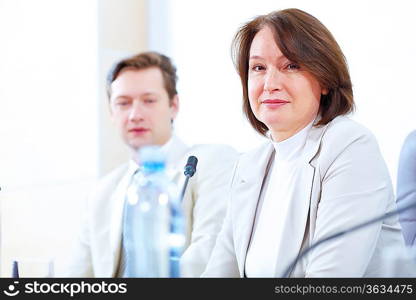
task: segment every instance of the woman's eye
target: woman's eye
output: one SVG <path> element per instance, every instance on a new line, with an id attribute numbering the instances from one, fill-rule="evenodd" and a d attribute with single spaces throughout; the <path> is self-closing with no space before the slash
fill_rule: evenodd
<path id="1" fill-rule="evenodd" d="M 253 71 L 260 71 L 266 69 L 262 66 L 260 65 L 256 65 L 251 68 Z"/>
<path id="2" fill-rule="evenodd" d="M 298 64 L 294 63 L 290 63 L 285 67 L 289 70 L 296 70 L 300 69 L 300 66 Z"/>

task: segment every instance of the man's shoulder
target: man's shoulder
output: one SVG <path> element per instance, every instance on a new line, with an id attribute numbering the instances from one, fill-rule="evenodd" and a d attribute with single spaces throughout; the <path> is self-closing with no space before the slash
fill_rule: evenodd
<path id="1" fill-rule="evenodd" d="M 110 195 L 114 190 L 117 186 L 120 181 L 126 173 L 128 169 L 128 163 L 125 163 L 117 167 L 105 175 L 101 178 L 97 180 L 94 186 L 91 191 L 90 197 L 96 197 L 103 194 L 108 195 Z"/>
<path id="2" fill-rule="evenodd" d="M 118 166 L 108 173 L 102 177 L 99 181 L 104 183 L 106 182 L 110 182 L 121 178 L 127 171 L 129 166 L 127 162 L 123 164 Z"/>
<path id="3" fill-rule="evenodd" d="M 238 155 L 238 153 L 234 148 L 229 145 L 221 144 L 196 144 L 188 148 L 188 153 L 197 153 L 211 155 L 217 155 L 222 153 L 225 154 L 234 155 Z"/>
<path id="4" fill-rule="evenodd" d="M 197 144 L 190 147 L 187 152 L 187 156 L 192 155 L 196 156 L 200 162 L 205 162 L 214 163 L 215 161 L 234 160 L 238 158 L 239 154 L 234 148 L 228 145 L 222 144 Z"/>
<path id="5" fill-rule="evenodd" d="M 228 145 L 220 144 L 197 144 L 190 147 L 189 148 L 184 158 L 185 160 L 192 155 L 198 158 L 198 162 L 197 169 L 204 170 L 203 173 L 208 175 L 216 173 L 222 173 L 224 169 L 232 169 L 240 154 L 232 147 Z"/>
<path id="6" fill-rule="evenodd" d="M 403 148 L 407 150 L 407 151 L 411 151 L 411 153 L 415 153 L 416 149 L 416 130 L 410 132 L 406 138 L 403 144 Z"/>

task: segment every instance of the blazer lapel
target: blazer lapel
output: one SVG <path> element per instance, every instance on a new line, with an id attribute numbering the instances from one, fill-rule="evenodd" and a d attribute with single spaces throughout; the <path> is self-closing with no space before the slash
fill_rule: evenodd
<path id="1" fill-rule="evenodd" d="M 294 260 L 297 256 L 302 246 L 306 231 L 310 204 L 310 198 L 315 169 L 311 165 L 307 164 L 301 170 L 298 178 L 299 182 L 294 193 L 289 205 L 283 231 L 282 242 L 279 248 L 276 266 L 276 277 L 283 277 L 286 269 Z"/>
<path id="2" fill-rule="evenodd" d="M 232 193 L 233 203 L 233 218 L 235 221 L 235 228 L 238 233 L 235 237 L 236 249 L 236 254 L 241 277 L 244 276 L 244 270 L 246 255 L 251 237 L 255 218 L 258 201 L 264 180 L 270 166 L 272 156 L 274 149 L 272 144 L 268 142 L 257 151 L 253 152 L 249 155 L 243 156 L 238 166 L 239 174 L 236 179 Z"/>
<path id="3" fill-rule="evenodd" d="M 307 246 L 304 242 L 307 237 L 308 231 L 308 217 L 310 212 L 311 198 L 313 191 L 313 185 L 315 173 L 315 167 L 310 163 L 318 152 L 322 136 L 327 126 L 321 127 L 312 127 L 309 132 L 302 155 L 302 165 L 299 175 L 298 181 L 299 183 L 296 188 L 289 204 L 288 213 L 287 217 L 285 221 L 282 239 L 283 243 L 281 243 L 277 260 L 276 269 L 276 277 L 283 277 L 285 271 L 296 258 L 303 247 Z M 294 273 L 292 268 L 291 273 Z"/>
<path id="4" fill-rule="evenodd" d="M 110 238 L 111 256 L 112 260 L 110 266 L 111 264 L 111 269 L 108 271 L 112 273 L 108 276 L 114 276 L 116 273 L 120 256 L 121 246 L 122 233 L 123 215 L 126 193 L 127 188 L 133 172 L 132 173 L 130 168 L 129 170 L 125 175 L 120 181 L 116 189 L 112 194 L 110 198 L 111 208 L 112 213 L 111 216 L 110 229 L 110 233 L 109 240 Z"/>

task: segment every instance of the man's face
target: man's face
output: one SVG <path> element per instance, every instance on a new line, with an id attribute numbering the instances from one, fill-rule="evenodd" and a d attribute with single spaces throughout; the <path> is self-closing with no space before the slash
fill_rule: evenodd
<path id="1" fill-rule="evenodd" d="M 134 150 L 146 145 L 163 145 L 169 140 L 172 134 L 172 126 L 171 121 L 175 118 L 178 111 L 178 99 L 176 95 L 170 102 L 168 94 L 164 86 L 162 74 L 159 68 L 152 67 L 143 70 L 127 69 L 123 70 L 111 85 L 111 93 L 110 106 L 112 119 L 119 131 L 125 143 Z"/>

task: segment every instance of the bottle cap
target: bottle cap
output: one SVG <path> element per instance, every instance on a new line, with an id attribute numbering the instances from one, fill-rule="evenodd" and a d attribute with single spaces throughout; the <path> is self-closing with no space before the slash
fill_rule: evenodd
<path id="1" fill-rule="evenodd" d="M 148 173 L 162 171 L 165 169 L 166 159 L 165 155 L 162 150 L 160 146 L 144 146 L 146 147 L 142 147 L 139 151 L 139 156 L 140 164 L 142 168 L 143 172 Z"/>

